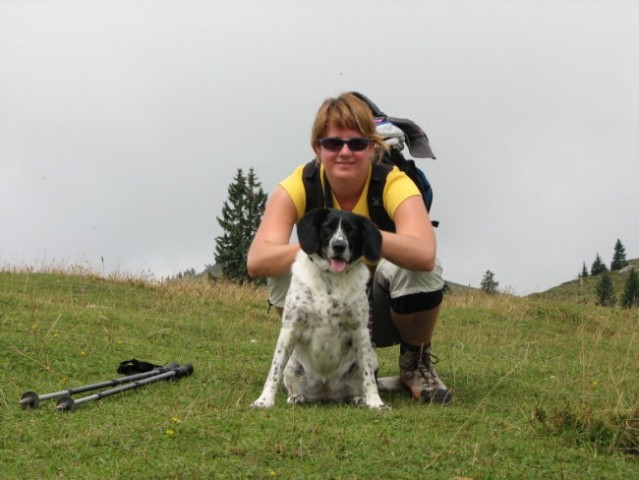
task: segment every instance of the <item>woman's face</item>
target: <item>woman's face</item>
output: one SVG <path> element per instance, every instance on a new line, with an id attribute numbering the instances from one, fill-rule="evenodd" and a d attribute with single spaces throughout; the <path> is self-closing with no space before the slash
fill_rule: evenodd
<path id="1" fill-rule="evenodd" d="M 359 181 L 366 178 L 368 174 L 370 164 L 374 149 L 374 144 L 370 141 L 368 146 L 362 150 L 355 151 L 350 149 L 348 144 L 344 144 L 337 152 L 320 145 L 317 152 L 320 160 L 323 164 L 329 178 L 333 180 L 346 180 L 351 179 Z M 348 140 L 356 138 L 362 138 L 361 133 L 355 130 L 337 128 L 330 125 L 324 138 L 338 138 L 344 140 Z"/>

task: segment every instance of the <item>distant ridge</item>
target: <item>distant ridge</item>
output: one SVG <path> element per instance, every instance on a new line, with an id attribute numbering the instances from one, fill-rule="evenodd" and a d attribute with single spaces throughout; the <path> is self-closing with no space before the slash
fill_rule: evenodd
<path id="1" fill-rule="evenodd" d="M 584 278 L 576 278 L 549 289 L 543 292 L 530 294 L 529 297 L 540 297 L 545 299 L 571 303 L 594 304 L 596 301 L 596 287 L 602 275 L 597 275 Z M 613 292 L 618 299 L 623 293 L 627 279 L 630 274 L 629 271 L 622 272 L 618 271 L 608 271 L 613 284 Z M 635 270 L 639 272 L 639 259 L 628 260 L 629 265 L 633 266 Z"/>
<path id="2" fill-rule="evenodd" d="M 478 292 L 481 290 L 478 288 L 476 288 L 469 285 L 464 285 L 453 282 L 446 280 L 445 285 L 445 292 L 455 295 L 461 295 L 466 294 L 472 292 Z"/>

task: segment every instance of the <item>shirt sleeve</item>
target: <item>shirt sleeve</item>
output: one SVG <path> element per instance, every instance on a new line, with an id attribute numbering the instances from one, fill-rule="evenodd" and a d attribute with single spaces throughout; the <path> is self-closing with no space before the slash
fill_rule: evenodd
<path id="1" fill-rule="evenodd" d="M 289 195 L 293 201 L 297 211 L 298 219 L 299 219 L 303 216 L 306 209 L 306 194 L 303 182 L 303 174 L 304 164 L 295 169 L 293 173 L 279 183 L 279 184 Z"/>
<path id="2" fill-rule="evenodd" d="M 397 167 L 393 167 L 387 176 L 383 194 L 383 198 L 384 206 L 390 218 L 394 221 L 395 211 L 403 201 L 412 196 L 421 196 L 419 189 L 409 177 Z"/>

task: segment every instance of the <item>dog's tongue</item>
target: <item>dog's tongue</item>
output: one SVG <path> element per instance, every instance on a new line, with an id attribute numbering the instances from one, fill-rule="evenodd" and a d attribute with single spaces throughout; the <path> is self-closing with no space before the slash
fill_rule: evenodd
<path id="1" fill-rule="evenodd" d="M 339 273 L 343 271 L 346 267 L 346 263 L 344 260 L 336 259 L 331 259 L 331 268 L 335 273 Z"/>

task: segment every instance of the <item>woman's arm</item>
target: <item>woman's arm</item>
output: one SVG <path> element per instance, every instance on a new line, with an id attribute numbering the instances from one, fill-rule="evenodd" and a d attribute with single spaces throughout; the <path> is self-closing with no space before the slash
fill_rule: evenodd
<path id="1" fill-rule="evenodd" d="M 278 186 L 273 192 L 266 206 L 263 217 L 248 252 L 247 265 L 249 275 L 253 278 L 273 277 L 282 275 L 289 271 L 297 253 L 300 248 L 298 243 L 289 244 L 293 227 L 297 221 L 297 212 L 294 204 L 289 195 L 282 187 Z"/>
<path id="2" fill-rule="evenodd" d="M 382 232 L 383 241 L 382 248 L 382 257 L 401 267 L 413 270 L 431 271 L 435 267 L 436 247 L 436 236 L 421 196 L 410 196 L 396 208 L 394 221 L 397 233 Z"/>

